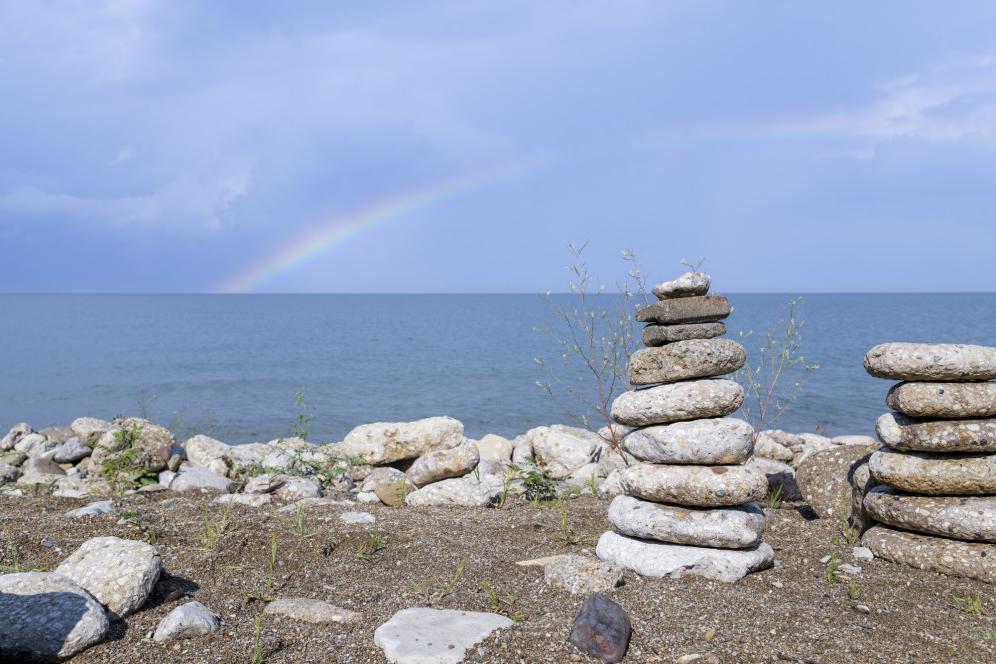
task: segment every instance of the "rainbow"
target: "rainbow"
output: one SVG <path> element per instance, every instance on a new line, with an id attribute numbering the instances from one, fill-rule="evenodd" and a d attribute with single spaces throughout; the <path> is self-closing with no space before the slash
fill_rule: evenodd
<path id="1" fill-rule="evenodd" d="M 438 182 L 388 198 L 326 221 L 316 229 L 302 235 L 215 286 L 208 292 L 233 293 L 251 292 L 278 276 L 298 267 L 368 231 L 455 196 L 497 181 L 523 173 L 537 164 L 515 163 L 490 167 L 454 178 Z"/>

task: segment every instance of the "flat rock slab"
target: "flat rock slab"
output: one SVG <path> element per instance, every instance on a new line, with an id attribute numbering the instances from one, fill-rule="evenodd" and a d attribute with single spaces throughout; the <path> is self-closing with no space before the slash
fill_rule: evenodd
<path id="1" fill-rule="evenodd" d="M 886 399 L 886 404 L 894 410 L 911 417 L 930 418 L 953 418 L 958 419 L 979 417 L 986 418 L 996 416 L 996 382 L 966 383 L 949 383 L 912 382 L 898 384 L 891 388 Z"/>
<path id="2" fill-rule="evenodd" d="M 278 598 L 268 603 L 263 613 L 270 615 L 277 615 L 308 623 L 325 625 L 357 622 L 361 617 L 359 613 L 338 607 L 330 603 L 321 600 L 306 598 Z"/>
<path id="3" fill-rule="evenodd" d="M 623 570 L 614 564 L 593 557 L 572 554 L 553 557 L 543 565 L 545 583 L 559 587 L 573 594 L 585 594 L 608 591 L 623 584 Z"/>
<path id="4" fill-rule="evenodd" d="M 676 342 L 663 346 L 639 349 L 629 357 L 628 372 L 630 383 L 634 385 L 647 385 L 728 374 L 741 368 L 746 360 L 746 352 L 743 346 L 737 342 L 729 339 L 696 339 Z"/>
<path id="5" fill-rule="evenodd" d="M 619 605 L 600 593 L 594 593 L 586 599 L 576 618 L 568 641 L 584 652 L 598 659 L 605 664 L 613 664 L 622 660 L 627 651 L 632 632 L 631 623 L 625 611 Z"/>
<path id="6" fill-rule="evenodd" d="M 982 381 L 996 378 L 996 347 L 961 344 L 888 343 L 876 346 L 867 352 L 864 359 L 864 365 L 868 373 L 875 377 L 905 381 Z"/>
<path id="7" fill-rule="evenodd" d="M 750 548 L 761 542 L 766 520 L 763 510 L 755 503 L 729 508 L 690 508 L 649 502 L 630 496 L 622 495 L 614 498 L 608 510 L 608 519 L 618 532 L 628 536 L 676 544 L 732 549 Z"/>
<path id="8" fill-rule="evenodd" d="M 734 418 L 709 418 L 635 429 L 623 435 L 621 442 L 624 450 L 638 460 L 658 464 L 738 464 L 748 460 L 753 449 L 753 429 L 746 421 Z"/>
<path id="9" fill-rule="evenodd" d="M 906 530 L 963 540 L 979 542 L 996 542 L 996 496 L 978 497 L 943 497 L 902 494 L 881 486 L 870 490 L 864 497 L 864 507 L 867 513 L 876 520 L 887 525 Z"/>
<path id="10" fill-rule="evenodd" d="M 234 489 L 235 483 L 226 477 L 219 475 L 204 467 L 187 462 L 183 462 L 175 475 L 168 484 L 169 489 L 179 492 L 194 491 L 212 493 L 228 493 Z"/>
<path id="11" fill-rule="evenodd" d="M 679 577 L 688 574 L 725 582 L 734 582 L 750 573 L 768 568 L 774 563 L 774 552 L 768 544 L 762 543 L 753 548 L 740 550 L 697 547 L 662 543 L 628 537 L 614 532 L 602 534 L 595 551 L 599 557 L 644 576 L 655 577 Z"/>
<path id="12" fill-rule="evenodd" d="M 611 413 L 614 420 L 620 424 L 639 427 L 705 418 L 724 417 L 733 413 L 742 405 L 744 398 L 743 388 L 735 381 L 724 379 L 704 379 L 661 385 L 622 393 L 612 404 Z"/>
<path id="13" fill-rule="evenodd" d="M 868 530 L 862 537 L 862 544 L 873 552 L 876 557 L 916 568 L 958 577 L 972 578 L 991 583 L 996 583 L 996 544 L 972 543 L 896 530 L 880 525 Z"/>
<path id="14" fill-rule="evenodd" d="M 620 482 L 625 493 L 650 501 L 684 506 L 705 507 L 715 507 L 739 505 L 765 499 L 767 488 L 767 481 L 764 475 L 743 465 L 719 466 L 661 465 L 637 464 L 620 471 Z"/>
<path id="15" fill-rule="evenodd" d="M 93 502 L 85 506 L 66 512 L 65 516 L 72 518 L 77 518 L 94 516 L 98 516 L 113 511 L 113 503 L 109 500 L 102 500 Z"/>
<path id="16" fill-rule="evenodd" d="M 637 320 L 641 322 L 651 322 L 659 324 L 682 324 L 719 321 L 728 317 L 731 312 L 730 303 L 724 295 L 714 295 L 712 296 L 695 296 L 664 300 L 641 308 L 637 312 Z"/>
<path id="17" fill-rule="evenodd" d="M 919 494 L 947 496 L 982 495 L 996 494 L 996 455 L 976 454 L 933 454 L 918 452 L 908 452 L 904 453 L 881 450 L 874 453 L 869 460 L 869 469 L 872 477 L 878 482 L 902 491 Z"/>
<path id="18" fill-rule="evenodd" d="M 996 419 L 937 420 L 927 421 L 913 419 L 897 413 L 885 413 L 876 421 L 876 432 L 881 442 L 892 448 L 902 450 L 932 452 L 996 452 Z"/>
<path id="19" fill-rule="evenodd" d="M 102 606 L 87 592 L 72 580 L 58 574 L 30 572 L 0 575 L 0 657 L 5 661 L 24 661 L 32 657 L 40 661 L 61 661 L 101 641 L 109 629 L 109 622 Z"/>
<path id="20" fill-rule="evenodd" d="M 153 640 L 157 642 L 163 642 L 195 638 L 205 636 L 218 630 L 220 626 L 219 616 L 198 601 L 191 601 L 175 608 L 159 623 L 153 635 Z"/>
<path id="21" fill-rule="evenodd" d="M 709 290 L 711 283 L 711 278 L 707 273 L 696 271 L 692 271 L 681 274 L 678 278 L 655 285 L 652 289 L 653 294 L 660 300 L 705 295 Z"/>
<path id="22" fill-rule="evenodd" d="M 678 341 L 696 339 L 710 339 L 724 335 L 727 331 L 726 324 L 719 322 L 710 323 L 696 323 L 672 325 L 658 325 L 654 324 L 646 325 L 642 331 L 642 340 L 645 345 L 651 347 L 661 346 Z"/>
<path id="23" fill-rule="evenodd" d="M 512 626 L 513 622 L 508 618 L 499 614 L 426 608 L 408 608 L 395 613 L 390 620 L 378 627 L 374 634 L 374 641 L 384 652 L 386 658 L 394 664 L 457 664 L 462 661 L 467 650 L 492 634 L 496 630 Z"/>
<path id="24" fill-rule="evenodd" d="M 423 486 L 444 479 L 463 476 L 472 471 L 479 464 L 480 456 L 476 445 L 473 441 L 465 439 L 463 443 L 453 448 L 432 451 L 418 458 L 406 472 L 407 479 L 417 486 Z"/>
<path id="25" fill-rule="evenodd" d="M 479 480 L 471 474 L 463 477 L 443 480 L 419 489 L 407 495 L 405 502 L 410 506 L 439 506 L 484 507 L 496 504 L 500 497 L 502 489 L 501 478 L 495 478 L 483 477 Z"/>
<path id="26" fill-rule="evenodd" d="M 877 449 L 874 445 L 846 445 L 832 447 L 815 453 L 803 460 L 798 466 L 795 478 L 803 498 L 820 517 L 828 519 L 850 518 L 852 509 L 852 488 L 850 478 L 853 467 L 865 460 Z"/>
<path id="27" fill-rule="evenodd" d="M 162 571 L 161 559 L 155 548 L 147 543 L 108 536 L 93 538 L 85 542 L 56 568 L 55 572 L 71 579 L 91 594 L 114 616 L 123 618 L 140 608 L 149 597 Z"/>

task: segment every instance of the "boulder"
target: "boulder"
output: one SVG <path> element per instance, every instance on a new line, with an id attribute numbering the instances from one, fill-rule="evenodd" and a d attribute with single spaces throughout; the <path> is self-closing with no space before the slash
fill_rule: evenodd
<path id="1" fill-rule="evenodd" d="M 709 418 L 648 427 L 633 430 L 622 438 L 623 448 L 636 459 L 650 463 L 663 464 L 741 464 L 750 457 L 753 447 L 753 429 L 746 421 L 733 418 Z"/>
<path id="2" fill-rule="evenodd" d="M 408 608 L 395 613 L 390 619 L 375 630 L 374 641 L 383 651 L 388 661 L 397 664 L 457 664 L 463 660 L 466 651 L 499 629 L 510 627 L 514 624 L 509 618 L 496 614 L 432 608 Z"/>
<path id="3" fill-rule="evenodd" d="M 350 623 L 358 622 L 361 618 L 361 614 L 353 611 L 341 608 L 321 600 L 306 598 L 278 598 L 268 603 L 263 612 L 268 615 L 275 615 L 313 624 L 324 625 Z"/>
<path id="4" fill-rule="evenodd" d="M 636 317 L 638 321 L 669 325 L 720 321 L 728 317 L 731 312 L 730 304 L 724 295 L 709 295 L 663 300 L 638 309 Z"/>
<path id="5" fill-rule="evenodd" d="M 789 465 L 774 459 L 758 456 L 753 456 L 746 464 L 746 466 L 764 475 L 767 479 L 769 495 L 781 488 L 781 499 L 787 501 L 795 501 L 803 499 L 796 480 L 796 470 Z"/>
<path id="6" fill-rule="evenodd" d="M 946 497 L 903 494 L 884 486 L 877 486 L 864 496 L 864 507 L 868 514 L 879 522 L 896 528 L 944 537 L 970 541 L 996 543 L 996 496 L 974 497 Z"/>
<path id="7" fill-rule="evenodd" d="M 996 455 L 982 454 L 933 454 L 918 452 L 897 453 L 883 449 L 874 453 L 869 461 L 869 469 L 872 476 L 877 482 L 907 492 L 919 494 L 949 496 L 996 494 Z"/>
<path id="8" fill-rule="evenodd" d="M 496 504 L 500 498 L 503 488 L 501 482 L 488 479 L 494 476 L 485 476 L 479 480 L 471 474 L 463 477 L 443 480 L 427 485 L 408 494 L 404 501 L 410 506 L 443 506 L 484 507 Z"/>
<path id="9" fill-rule="evenodd" d="M 691 466 L 638 464 L 620 471 L 620 481 L 625 492 L 645 500 L 686 506 L 715 507 L 738 505 L 764 499 L 767 491 L 767 481 L 765 476 L 743 465 L 727 466 Z"/>
<path id="10" fill-rule="evenodd" d="M 20 477 L 21 471 L 18 467 L 0 460 L 0 484 L 15 482 Z"/>
<path id="11" fill-rule="evenodd" d="M 972 578 L 991 583 L 996 583 L 996 544 L 984 543 L 974 543 L 901 531 L 878 525 L 868 530 L 862 537 L 861 543 L 873 552 L 876 557 L 920 569 L 958 577 Z"/>
<path id="12" fill-rule="evenodd" d="M 405 475 L 400 481 L 393 483 L 382 483 L 375 486 L 373 493 L 375 498 L 384 504 L 393 507 L 399 507 L 406 504 L 406 500 L 407 496 L 418 489 L 408 481 Z M 442 493 L 441 489 L 437 489 L 438 492 Z"/>
<path id="13" fill-rule="evenodd" d="M 663 543 L 629 537 L 613 532 L 605 532 L 599 540 L 596 549 L 597 556 L 644 576 L 657 577 L 665 576 L 678 578 L 686 574 L 700 576 L 722 582 L 733 582 L 750 573 L 771 567 L 774 561 L 774 553 L 770 546 L 763 542 L 751 549 L 720 549 Z"/>
<path id="14" fill-rule="evenodd" d="M 628 372 L 629 380 L 632 385 L 647 385 L 728 374 L 741 368 L 746 360 L 746 352 L 743 346 L 737 342 L 729 339 L 698 339 L 674 342 L 663 346 L 644 348 L 636 351 L 629 357 Z"/>
<path id="15" fill-rule="evenodd" d="M 966 383 L 910 382 L 896 384 L 889 392 L 886 399 L 887 406 L 909 417 L 960 419 L 977 417 L 988 418 L 996 416 L 996 382 Z"/>
<path id="16" fill-rule="evenodd" d="M 59 661 L 71 657 L 102 640 L 109 629 L 109 622 L 103 608 L 88 592 L 70 579 L 58 574 L 30 572 L 0 575 L 0 649 L 0 660 L 14 662 L 30 660 L 41 661 Z"/>
<path id="17" fill-rule="evenodd" d="M 732 380 L 720 379 L 707 379 L 667 384 L 622 393 L 612 404 L 612 416 L 618 423 L 631 426 L 644 426 L 713 417 L 724 417 L 736 411 L 743 404 L 744 392 L 741 386 Z"/>
<path id="18" fill-rule="evenodd" d="M 590 556 L 576 555 L 571 554 L 555 557 L 544 565 L 544 580 L 546 584 L 562 588 L 572 594 L 585 594 L 609 591 L 623 584 L 623 570 L 615 565 Z"/>
<path id="19" fill-rule="evenodd" d="M 984 381 L 996 378 L 996 347 L 960 344 L 890 343 L 874 346 L 864 357 L 864 365 L 867 372 L 876 377 L 904 381 Z"/>
<path id="20" fill-rule="evenodd" d="M 65 471 L 52 461 L 41 457 L 33 457 L 26 460 L 22 465 L 20 469 L 23 478 L 39 476 L 65 476 Z"/>
<path id="21" fill-rule="evenodd" d="M 193 491 L 223 493 L 231 492 L 235 488 L 235 483 L 226 477 L 216 474 L 205 468 L 188 462 L 183 462 L 175 475 L 168 483 L 168 489 L 179 492 Z M 159 480 L 162 482 L 162 473 Z"/>
<path id="22" fill-rule="evenodd" d="M 479 463 L 480 457 L 476 444 L 470 440 L 466 440 L 461 444 L 453 448 L 431 451 L 416 459 L 406 472 L 409 481 L 418 486 L 424 486 L 443 479 L 463 476 L 475 469 Z"/>
<path id="23" fill-rule="evenodd" d="M 157 642 L 164 642 L 197 638 L 217 631 L 220 626 L 219 616 L 199 602 L 191 601 L 179 606 L 174 609 L 158 624 L 153 635 L 153 640 Z"/>
<path id="24" fill-rule="evenodd" d="M 533 462 L 533 450 L 531 442 L 525 434 L 516 437 L 513 442 L 512 464 L 522 466 Z"/>
<path id="25" fill-rule="evenodd" d="M 703 272 L 691 271 L 685 273 L 673 280 L 660 283 L 653 287 L 652 292 L 659 300 L 664 300 L 676 298 L 705 295 L 708 291 L 711 284 L 711 277 Z"/>
<path id="26" fill-rule="evenodd" d="M 725 335 L 728 329 L 724 323 L 714 322 L 712 323 L 697 323 L 673 325 L 646 325 L 642 331 L 642 339 L 644 344 L 649 347 L 662 346 L 673 342 L 692 339 L 709 339 Z"/>
<path id="27" fill-rule="evenodd" d="M 48 441 L 44 435 L 37 433 L 30 433 L 23 436 L 14 446 L 14 450 L 25 454 L 29 457 L 37 457 L 58 447 L 58 443 Z"/>
<path id="28" fill-rule="evenodd" d="M 711 508 L 691 508 L 647 502 L 631 496 L 620 495 L 614 498 L 609 508 L 608 517 L 618 533 L 630 536 L 672 543 L 707 547 L 739 549 L 752 547 L 761 541 L 765 525 L 764 511 L 755 503 L 719 509 Z"/>
<path id="29" fill-rule="evenodd" d="M 128 418 L 115 422 L 115 428 L 104 433 L 94 445 L 91 457 L 94 471 L 106 475 L 112 472 L 159 472 L 165 468 L 175 441 L 173 435 L 164 427 L 140 418 Z M 82 436 L 79 436 L 81 441 L 85 442 Z"/>
<path id="30" fill-rule="evenodd" d="M 65 427 L 54 426 L 50 427 L 46 427 L 37 432 L 44 436 L 49 440 L 59 444 L 67 442 L 70 438 L 75 437 L 75 435 L 70 427 Z"/>
<path id="31" fill-rule="evenodd" d="M 0 451 L 6 451 L 13 450 L 18 442 L 25 436 L 34 432 L 33 428 L 28 424 L 23 422 L 12 427 L 4 437 L 0 441 Z"/>
<path id="32" fill-rule="evenodd" d="M 78 437 L 72 436 L 58 447 L 52 457 L 52 461 L 58 464 L 67 463 L 75 463 L 91 455 L 93 450 L 88 446 L 82 443 Z"/>
<path id="33" fill-rule="evenodd" d="M 793 464 L 798 468 L 804 460 L 812 455 L 824 450 L 834 447 L 831 439 L 821 435 L 813 433 L 801 433 L 796 436 L 797 444 L 791 448 L 794 454 Z"/>
<path id="34" fill-rule="evenodd" d="M 92 447 L 96 444 L 105 433 L 115 428 L 115 425 L 108 421 L 87 417 L 82 417 L 73 421 L 70 428 L 83 444 Z"/>
<path id="35" fill-rule="evenodd" d="M 625 611 L 617 604 L 600 593 L 593 593 L 585 601 L 577 616 L 569 636 L 569 641 L 582 651 L 606 664 L 613 664 L 622 660 L 627 651 L 632 631 L 631 623 Z"/>
<path id="36" fill-rule="evenodd" d="M 563 425 L 555 425 L 534 428 L 527 432 L 526 436 L 531 446 L 535 463 L 552 478 L 559 479 L 566 477 L 579 468 L 591 462 L 603 442 L 597 434 L 587 430 Z"/>
<path id="37" fill-rule="evenodd" d="M 885 413 L 879 417 L 876 423 L 876 432 L 881 442 L 893 449 L 903 450 L 944 453 L 949 452 L 996 452 L 996 418 L 985 419 L 943 420 L 925 421 L 912 419 L 897 413 Z"/>
<path id="38" fill-rule="evenodd" d="M 211 502 L 212 505 L 226 505 L 233 503 L 253 508 L 258 508 L 272 503 L 273 499 L 271 495 L 267 493 L 249 494 L 241 493 L 230 494 L 227 493 L 216 496 Z"/>
<path id="39" fill-rule="evenodd" d="M 307 498 L 316 498 L 322 495 L 321 487 L 317 482 L 304 477 L 277 475 L 280 481 L 278 486 L 272 492 L 273 496 L 283 500 L 294 501 Z"/>
<path id="40" fill-rule="evenodd" d="M 378 423 L 361 425 L 353 429 L 345 438 L 341 444 L 333 446 L 335 455 L 339 458 L 362 457 L 365 463 L 376 465 L 382 465 L 407 459 L 415 459 L 437 449 L 450 449 L 464 442 L 464 431 L 462 423 L 450 417 L 432 417 L 407 423 Z"/>
<path id="41" fill-rule="evenodd" d="M 821 518 L 830 519 L 851 518 L 852 508 L 852 489 L 849 479 L 853 467 L 869 457 L 876 450 L 875 446 L 835 446 L 818 452 L 802 461 L 797 468 L 796 481 L 803 498 Z"/>
<path id="42" fill-rule="evenodd" d="M 231 445 L 225 453 L 224 458 L 230 468 L 232 473 L 244 473 L 250 467 L 258 465 L 262 465 L 263 460 L 271 450 L 269 446 L 263 443 L 254 443 L 242 445 Z"/>
<path id="43" fill-rule="evenodd" d="M 387 466 L 375 468 L 364 480 L 361 486 L 361 491 L 366 492 L 371 492 L 376 490 L 378 486 L 397 484 L 401 482 L 407 482 L 407 477 L 405 473 L 393 467 Z"/>
<path id="44" fill-rule="evenodd" d="M 55 572 L 71 579 L 95 597 L 114 617 L 123 618 L 137 610 L 146 602 L 161 574 L 162 563 L 156 548 L 143 542 L 107 536 L 93 538 L 85 542 L 56 568 Z"/>
<path id="45" fill-rule="evenodd" d="M 481 474 L 495 474 L 500 475 L 504 473 L 505 469 L 511 462 L 514 445 L 509 439 L 493 434 L 488 434 L 475 442 L 479 455 L 479 466 Z"/>
<path id="46" fill-rule="evenodd" d="M 205 435 L 196 435 L 183 443 L 187 458 L 190 462 L 204 467 L 219 475 L 228 475 L 229 463 L 226 459 L 231 449 L 229 445 Z"/>
<path id="47" fill-rule="evenodd" d="M 754 445 L 754 451 L 755 455 L 788 463 L 793 462 L 795 454 L 789 446 L 783 442 L 784 438 L 778 438 L 775 434 L 780 434 L 791 435 L 779 430 L 761 431 L 757 434 Z"/>

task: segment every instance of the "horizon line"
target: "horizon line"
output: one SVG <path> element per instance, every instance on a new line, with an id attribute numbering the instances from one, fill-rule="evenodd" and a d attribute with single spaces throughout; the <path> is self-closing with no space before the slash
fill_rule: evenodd
<path id="1" fill-rule="evenodd" d="M 541 297 L 548 295 L 576 295 L 568 291 L 380 291 L 373 292 L 355 291 L 289 291 L 257 292 L 212 292 L 190 291 L 0 291 L 0 295 L 137 295 L 202 296 L 206 297 L 219 296 L 249 297 L 254 296 L 446 296 L 510 296 L 533 295 Z M 814 295 L 995 295 L 996 290 L 892 291 L 831 291 L 729 291 L 710 293 L 710 295 L 795 295 L 799 296 Z M 621 295 L 624 291 L 606 291 L 602 293 L 588 292 L 586 296 L 605 295 Z"/>

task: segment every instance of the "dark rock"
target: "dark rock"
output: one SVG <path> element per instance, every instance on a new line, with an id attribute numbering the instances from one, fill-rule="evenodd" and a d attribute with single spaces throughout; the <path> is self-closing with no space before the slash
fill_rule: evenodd
<path id="1" fill-rule="evenodd" d="M 641 322 L 653 322 L 661 324 L 677 324 L 711 322 L 722 320 L 729 316 L 731 310 L 729 302 L 725 296 L 721 295 L 687 297 L 661 301 L 642 308 L 637 311 L 637 320 Z"/>
<path id="2" fill-rule="evenodd" d="M 643 343 L 647 346 L 659 346 L 678 341 L 694 339 L 709 339 L 724 335 L 727 330 L 725 323 L 715 322 L 711 323 L 700 323 L 669 325 L 647 325 L 642 332 Z"/>
<path id="3" fill-rule="evenodd" d="M 598 658 L 606 664 L 618 662 L 625 656 L 631 635 L 632 629 L 630 621 L 625 611 L 617 604 L 601 593 L 593 593 L 586 600 L 577 616 L 569 637 L 571 643 L 588 654 Z"/>

